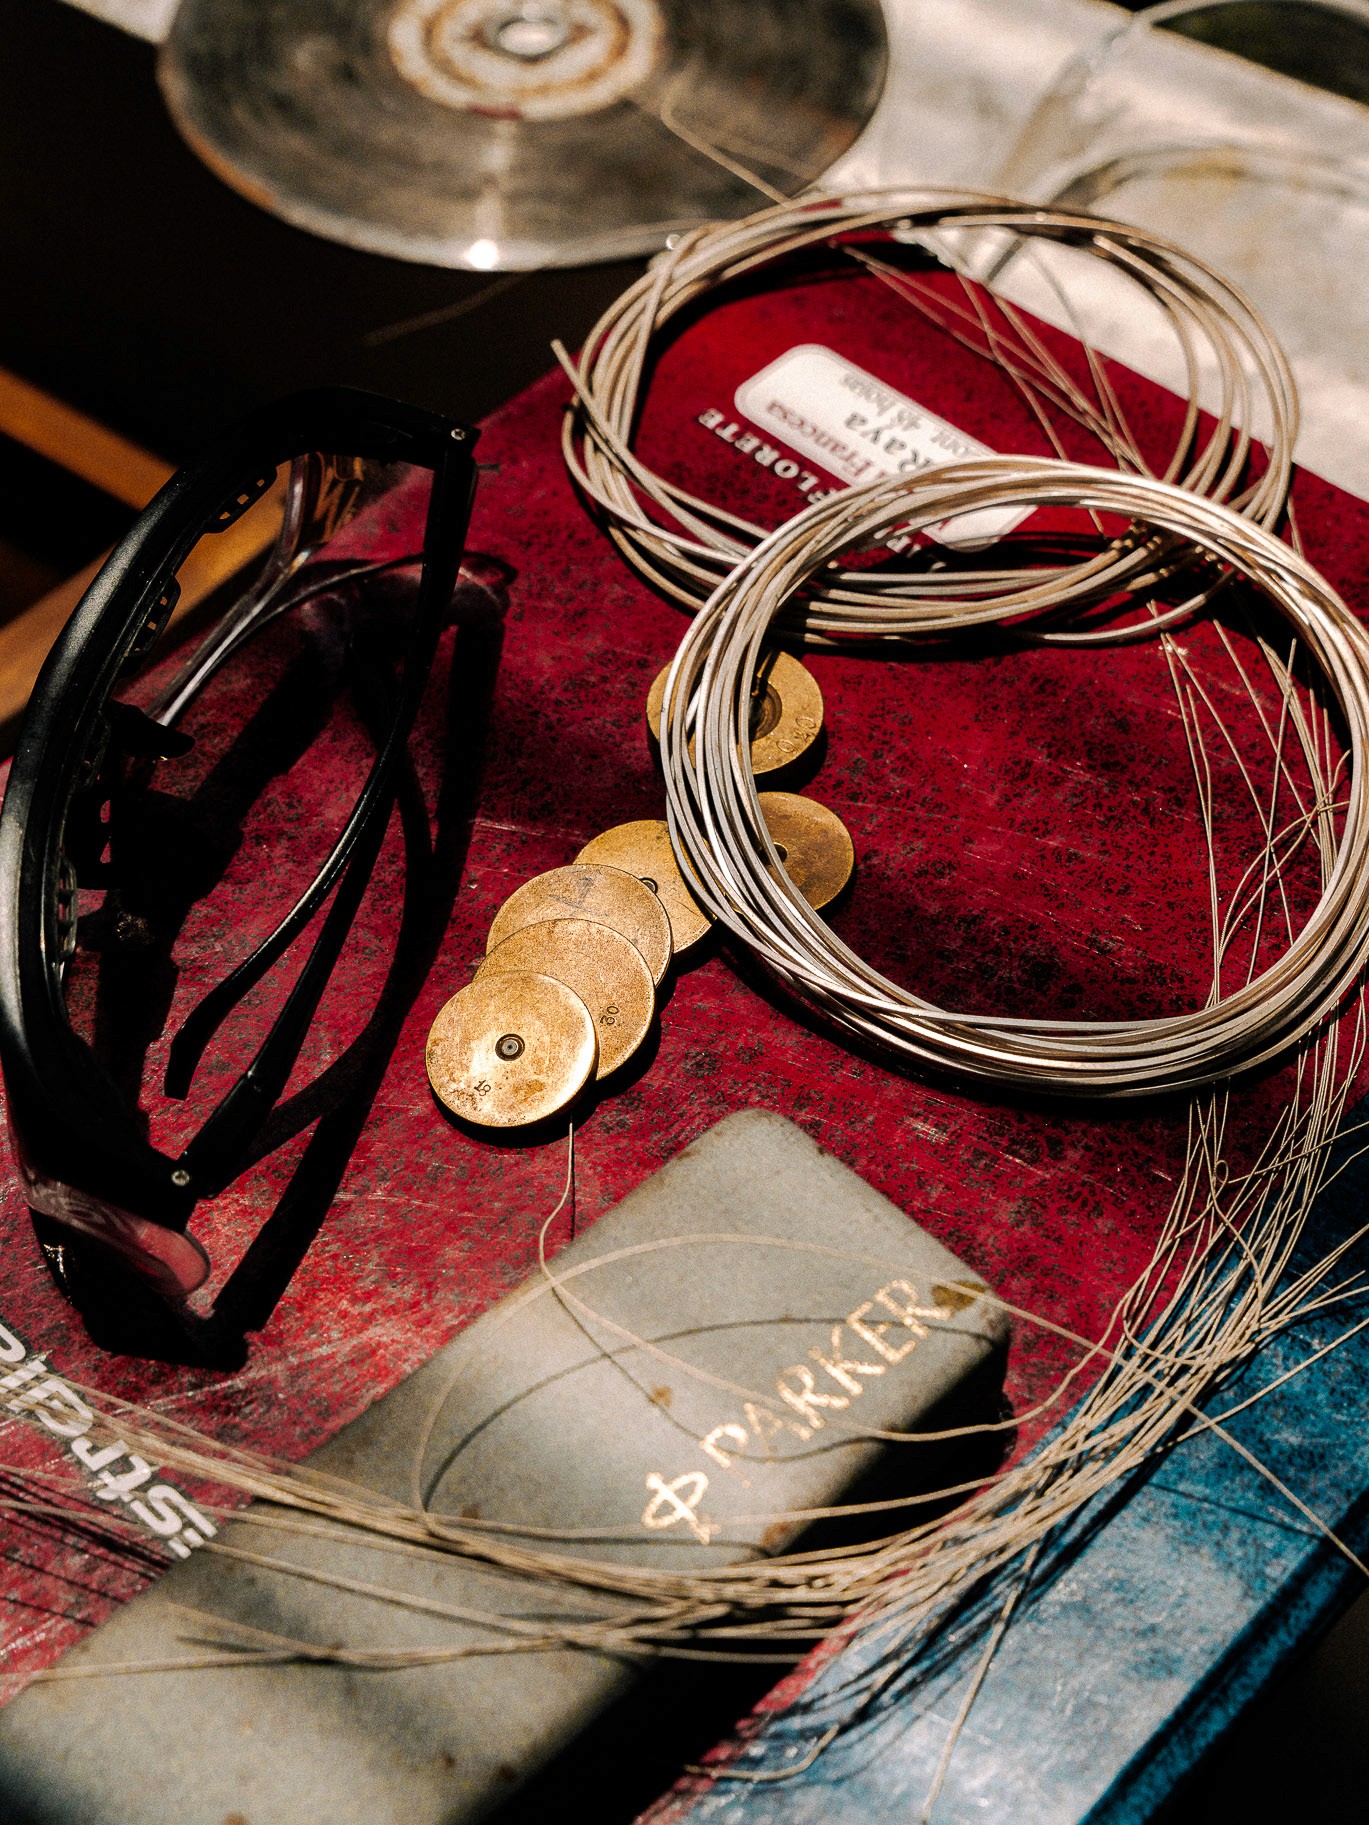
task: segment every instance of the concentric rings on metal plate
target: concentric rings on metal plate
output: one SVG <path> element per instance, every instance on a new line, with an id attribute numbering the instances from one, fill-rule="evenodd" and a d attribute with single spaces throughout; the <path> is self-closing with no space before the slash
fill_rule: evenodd
<path id="1" fill-rule="evenodd" d="M 746 172 L 785 196 L 802 192 L 851 145 L 873 113 L 883 85 L 887 43 L 879 0 L 294 0 L 180 0 L 159 64 L 159 81 L 176 126 L 213 171 L 260 206 L 313 233 L 391 257 L 483 271 L 536 268 L 631 257 L 661 249 L 671 233 L 753 209 L 757 191 Z"/>

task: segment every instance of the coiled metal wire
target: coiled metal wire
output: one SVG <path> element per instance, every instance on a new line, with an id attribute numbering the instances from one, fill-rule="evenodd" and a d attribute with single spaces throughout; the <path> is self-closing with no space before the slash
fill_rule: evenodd
<path id="1" fill-rule="evenodd" d="M 848 1031 L 892 1050 L 911 1064 L 999 1085 L 1095 1098 L 1184 1090 L 1270 1059 L 1331 1009 L 1364 965 L 1369 936 L 1369 825 L 1364 766 L 1369 727 L 1369 638 L 1330 584 L 1306 561 L 1262 526 L 1223 505 L 1162 480 L 1044 458 L 994 457 L 881 481 L 822 500 L 759 541 L 714 590 L 684 636 L 667 680 L 660 747 L 673 840 L 702 903 L 755 951 L 777 975 Z M 1248 579 L 1289 623 L 1325 678 L 1344 718 L 1349 762 L 1342 825 L 1329 842 L 1334 854 L 1317 907 L 1279 960 L 1232 992 L 1193 1012 L 1151 1019 L 1070 1021 L 962 1014 L 938 1007 L 880 975 L 843 943 L 790 883 L 761 814 L 749 756 L 749 718 L 758 664 L 780 625 L 801 633 L 816 624 L 850 635 L 902 640 L 928 632 L 928 601 L 889 594 L 841 603 L 820 590 L 834 560 L 875 545 L 893 524 L 914 532 L 963 512 L 1042 506 L 1081 508 L 1134 521 L 1146 534 L 1182 541 L 1203 566 L 1209 590 L 1233 575 Z M 1033 580 L 994 596 L 942 601 L 935 626 L 973 627 L 1056 604 L 1053 588 Z M 1330 830 L 1332 807 L 1323 801 L 1315 811 Z"/>
<path id="2" fill-rule="evenodd" d="M 681 312 L 729 281 L 757 275 L 784 257 L 830 244 L 882 279 L 916 308 L 932 311 L 923 282 L 880 257 L 891 235 L 961 243 L 968 232 L 995 231 L 1025 246 L 1048 242 L 1083 251 L 1126 277 L 1163 313 L 1176 338 L 1186 377 L 1187 411 L 1160 479 L 1219 501 L 1260 525 L 1274 526 L 1285 505 L 1298 420 L 1296 390 L 1285 356 L 1258 314 L 1236 289 L 1197 259 L 1147 230 L 1072 210 L 966 192 L 907 187 L 801 200 L 764 210 L 741 222 L 708 224 L 685 235 L 609 308 L 590 333 L 577 364 L 557 349 L 578 391 L 562 446 L 573 479 L 601 512 L 618 547 L 641 574 L 691 611 L 701 607 L 735 564 L 764 541 L 765 529 L 654 474 L 631 447 L 658 334 Z M 964 604 L 990 618 L 1039 606 L 1077 612 L 1124 590 L 1140 595 L 1186 554 L 1161 534 L 1139 539 L 1133 530 L 1070 563 L 1018 573 L 993 568 L 946 573 L 833 570 L 811 584 L 810 630 L 841 632 L 892 597 L 924 633 L 964 626 Z M 1002 304 L 1004 332 L 981 327 L 982 353 L 1006 372 L 1039 415 L 1049 406 L 1085 426 L 1125 469 L 1147 470 L 1098 359 L 1088 351 L 1093 397 L 1059 364 L 1013 307 Z M 1057 643 L 1108 644 L 1149 634 L 1156 624 L 1149 615 L 1139 624 L 1039 628 L 1035 637 Z M 1267 442 L 1268 461 L 1253 481 L 1247 474 L 1255 425 Z M 1202 604 L 1202 595 L 1166 608 L 1161 624 L 1174 624 Z M 1211 412 L 1205 421 L 1198 406 L 1200 383 L 1210 388 Z"/>

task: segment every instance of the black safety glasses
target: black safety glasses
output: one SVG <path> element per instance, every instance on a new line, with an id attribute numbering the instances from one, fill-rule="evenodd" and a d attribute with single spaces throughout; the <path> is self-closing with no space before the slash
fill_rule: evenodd
<path id="1" fill-rule="evenodd" d="M 196 1201 L 215 1195 L 244 1170 L 300 1059 L 390 822 L 401 765 L 457 580 L 475 482 L 474 432 L 412 407 L 331 389 L 288 399 L 221 439 L 168 482 L 102 568 L 44 665 L 25 718 L 0 815 L 0 1055 L 14 1156 L 31 1209 L 119 1254 L 165 1293 L 183 1297 L 205 1281 L 209 1259 L 187 1228 Z M 241 727 L 262 721 L 285 687 L 258 663 L 265 648 L 287 672 L 305 663 L 288 638 L 301 626 L 358 613 L 358 605 L 392 615 L 390 658 L 367 662 L 366 744 L 347 787 L 335 786 L 297 818 L 283 857 L 238 818 L 244 794 Z M 202 887 L 249 876 L 254 866 L 270 870 L 274 893 L 221 907 L 201 949 L 220 969 L 176 1027 L 165 1061 L 165 1090 L 183 1098 L 210 1044 L 243 1005 L 256 1009 L 240 1053 L 208 1075 L 214 1099 L 193 1132 L 156 1146 L 129 1072 L 119 1066 L 118 1004 L 82 964 L 87 950 L 117 945 L 162 956 L 134 997 L 145 1020 L 165 983 L 186 985 L 159 949 L 159 918 L 183 937 Z M 179 605 L 227 570 L 233 574 L 198 610 L 208 628 L 183 665 L 149 672 L 149 657 Z M 279 756 L 258 765 L 257 786 L 278 785 L 288 766 Z M 286 728 L 295 752 L 315 730 Z"/>

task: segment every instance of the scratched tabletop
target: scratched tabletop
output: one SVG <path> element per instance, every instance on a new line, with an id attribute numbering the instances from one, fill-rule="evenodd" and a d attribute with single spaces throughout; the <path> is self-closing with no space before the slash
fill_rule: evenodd
<path id="1" fill-rule="evenodd" d="M 566 480 L 558 443 L 567 387 L 550 375 L 485 424 L 470 565 L 412 741 L 412 770 L 343 960 L 297 1074 L 280 1146 L 193 1220 L 215 1272 L 183 1324 L 157 1329 L 146 1311 L 105 1309 L 89 1332 L 53 1288 L 12 1178 L 0 1209 L 5 1259 L 0 1348 L 57 1379 L 143 1402 L 231 1441 L 298 1458 L 361 1412 L 526 1274 L 567 1168 L 564 1130 L 497 1137 L 454 1124 L 430 1096 L 422 1054 L 433 1015 L 470 978 L 497 907 L 530 875 L 563 864 L 611 824 L 664 814 L 663 791 L 643 718 L 647 687 L 680 640 L 684 616 L 635 578 Z M 857 876 L 830 923 L 857 952 L 941 1005 L 1054 1017 L 1138 1016 L 1202 1001 L 1212 968 L 1207 860 L 1186 735 L 1163 654 L 1152 644 L 1099 652 L 1028 645 L 999 634 L 882 657 L 824 651 L 806 656 L 826 700 L 826 737 L 791 784 L 837 811 L 856 842 Z M 672 978 L 654 1040 L 578 1114 L 573 1221 L 585 1225 L 726 1113 L 754 1106 L 786 1113 L 1014 1302 L 1090 1336 L 1146 1262 L 1184 1166 L 1189 1111 L 1177 1101 L 1094 1108 L 1001 1099 L 905 1074 L 849 1048 L 716 934 Z M 1345 1589 L 1286 1515 L 1194 1444 L 1079 1539 L 1028 1615 L 956 1761 L 937 1819 L 1141 1818 L 1283 1656 L 1332 1614 Z M 738 292 L 678 329 L 656 365 L 639 440 L 645 458 L 690 487 L 777 521 L 837 478 L 736 399 L 796 347 L 826 348 L 988 447 L 1049 452 L 1037 420 L 1003 377 L 864 275 L 802 267 L 770 292 Z M 99 1014 L 155 1088 L 177 1020 L 279 911 L 283 881 L 308 868 L 369 752 L 365 711 L 341 693 L 325 718 L 300 709 L 345 672 L 338 631 L 323 612 L 287 635 L 288 652 L 243 655 L 233 686 L 263 765 L 206 760 L 171 846 L 194 844 L 221 911 L 155 983 L 100 1001 L 101 956 L 82 957 Z M 912 1805 L 957 1703 L 953 1665 L 936 1691 L 901 1693 L 803 1778 L 763 1787 L 687 1782 L 663 1807 L 749 1821 L 883 1816 L 876 1791 Z M 8 1698 L 142 1584 L 153 1566 L 100 1555 L 40 1521 L 5 1520 L 0 1698 Z M 1369 1464 L 1335 1445 L 1356 1376 L 1349 1356 L 1285 1388 L 1249 1425 L 1284 1438 L 1291 1483 L 1316 1484 L 1342 1519 L 1369 1486 Z M 1296 501 L 1306 548 L 1353 604 L 1369 603 L 1369 513 L 1353 498 L 1303 474 Z M 169 1143 L 213 1107 L 272 983 L 225 1029 L 184 1105 L 149 1104 L 153 1132 Z M 1020 1327 L 1008 1363 L 1006 1397 L 1025 1414 L 1074 1360 L 1062 1342 Z M 1286 1067 L 1241 1084 L 1232 1104 L 1233 1162 L 1250 1157 L 1289 1091 Z M 1182 415 L 1172 396 L 1109 363 L 1112 384 L 1142 445 L 1159 451 Z M 1259 826 L 1242 812 L 1235 761 L 1213 748 L 1220 860 L 1238 875 Z M 819 1667 L 788 1687 L 748 1754 L 807 1731 L 833 1674 Z M 56 1463 L 72 1441 L 16 1419 L 4 1427 L 9 1463 Z M 412 547 L 414 500 L 401 490 L 367 532 L 377 556 Z M 1222 668 L 1221 628 L 1204 622 L 1183 635 L 1193 665 Z M 1231 694 L 1235 736 L 1257 738 L 1255 711 Z M 1316 883 L 1293 872 L 1289 903 L 1305 914 Z M 1071 339 L 1043 329 L 1062 360 L 1085 372 Z M 347 1090 L 339 1104 L 310 1100 L 320 1075 Z M 1272 1633 L 1267 1617 L 1289 1578 L 1301 1581 Z M 1184 1575 L 1157 1595 L 1153 1567 L 1168 1562 Z M 1017 1451 L 1038 1443 L 1046 1418 L 1021 1425 Z M 360 1041 L 385 1036 L 377 1065 Z"/>

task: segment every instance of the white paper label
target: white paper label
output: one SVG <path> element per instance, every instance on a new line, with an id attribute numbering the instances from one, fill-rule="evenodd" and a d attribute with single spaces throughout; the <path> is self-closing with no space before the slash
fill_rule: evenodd
<path id="1" fill-rule="evenodd" d="M 855 486 L 895 474 L 912 474 L 944 464 L 995 454 L 984 445 L 826 347 L 812 344 L 795 347 L 736 389 L 735 405 L 747 418 L 844 483 Z M 948 546 L 971 548 L 988 544 L 1024 521 L 1031 508 L 976 511 L 927 528 L 930 535 Z"/>

